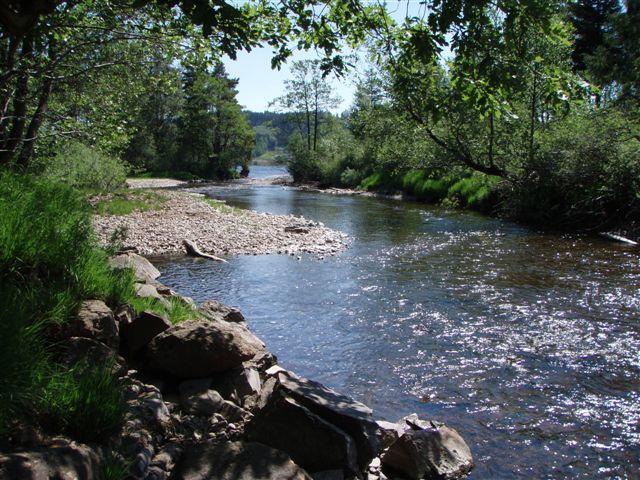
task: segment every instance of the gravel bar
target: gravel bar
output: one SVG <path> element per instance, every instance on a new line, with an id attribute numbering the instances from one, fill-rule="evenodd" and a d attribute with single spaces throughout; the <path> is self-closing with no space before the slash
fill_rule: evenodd
<path id="1" fill-rule="evenodd" d="M 159 210 L 139 211 L 123 216 L 106 215 L 94 217 L 94 227 L 100 241 L 105 245 L 115 230 L 124 228 L 126 232 L 126 247 L 135 247 L 140 254 L 150 256 L 184 254 L 183 239 L 192 240 L 203 252 L 218 256 L 240 255 L 277 254 L 294 255 L 308 253 L 324 256 L 337 254 L 347 248 L 348 240 L 346 234 L 327 228 L 321 223 L 310 221 L 302 217 L 275 215 L 234 208 L 215 208 L 205 201 L 202 195 L 181 191 L 171 191 L 155 190 L 158 194 L 168 197 Z"/>

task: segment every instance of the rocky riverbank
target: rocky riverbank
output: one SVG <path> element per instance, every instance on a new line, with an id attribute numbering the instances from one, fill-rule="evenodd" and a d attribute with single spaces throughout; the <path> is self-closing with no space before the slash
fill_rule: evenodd
<path id="1" fill-rule="evenodd" d="M 35 480 L 120 478 L 157 480 L 176 479 L 206 479 L 323 480 L 404 478 L 409 479 L 452 479 L 464 476 L 474 465 L 468 446 L 454 429 L 410 415 L 395 423 L 376 420 L 370 408 L 313 381 L 298 376 L 278 366 L 276 358 L 250 330 L 241 312 L 211 299 L 193 310 L 193 318 L 172 325 L 166 318 L 148 310 L 137 314 L 125 304 L 112 311 L 100 300 L 85 301 L 76 319 L 61 331 L 57 355 L 66 362 L 110 363 L 126 385 L 127 410 L 121 430 L 100 444 L 83 444 L 65 437 L 47 438 L 25 432 L 15 435 L 12 453 L 0 454 L 0 479 L 30 478 Z M 147 260 L 131 252 L 112 259 L 113 266 L 134 268 L 141 294 L 194 304 L 157 281 L 159 273 Z M 115 476 L 114 464 L 127 466 Z"/>
<path id="2" fill-rule="evenodd" d="M 318 223 L 299 217 L 267 214 L 232 208 L 221 202 L 206 202 L 204 196 L 184 191 L 155 190 L 166 199 L 157 210 L 136 211 L 127 215 L 95 215 L 94 228 L 101 242 L 106 244 L 115 232 L 124 230 L 126 237 L 124 244 L 147 256 L 179 254 L 184 254 L 183 240 L 193 241 L 203 252 L 218 256 L 234 255 L 287 254 L 293 255 L 308 253 L 324 256 L 338 253 L 347 247 L 347 236 Z"/>

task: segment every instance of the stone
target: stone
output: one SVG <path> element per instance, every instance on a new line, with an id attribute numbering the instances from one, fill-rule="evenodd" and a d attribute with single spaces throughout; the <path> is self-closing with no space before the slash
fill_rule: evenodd
<path id="1" fill-rule="evenodd" d="M 174 471 L 172 478 L 185 480 L 311 480 L 308 474 L 291 460 L 285 453 L 258 443 L 248 442 L 229 442 L 220 444 L 203 443 L 189 449 L 185 454 Z"/>
<path id="2" fill-rule="evenodd" d="M 258 370 L 254 368 L 242 366 L 217 375 L 213 379 L 213 386 L 225 399 L 233 401 L 238 404 L 242 404 L 245 398 L 253 395 L 258 396 L 261 391 L 262 382 Z"/>
<path id="3" fill-rule="evenodd" d="M 239 324 L 219 321 L 210 321 L 188 320 L 171 327 L 154 338 L 149 344 L 147 350 L 147 355 L 151 368 L 183 379 L 205 377 L 218 373 L 227 371 L 239 366 L 245 361 L 251 359 L 259 352 L 265 349 L 264 344 L 247 329 Z"/>
<path id="4" fill-rule="evenodd" d="M 109 263 L 114 268 L 131 268 L 134 272 L 135 276 L 138 281 L 146 281 L 149 279 L 156 279 L 161 275 L 158 269 L 153 266 L 147 259 L 133 252 L 125 252 L 127 253 L 120 254 L 110 258 Z"/>
<path id="5" fill-rule="evenodd" d="M 405 431 L 409 429 L 405 423 L 404 427 L 401 423 L 395 423 L 386 421 L 378 420 L 376 422 L 379 428 L 379 437 L 382 449 L 386 448 L 395 442 Z"/>
<path id="6" fill-rule="evenodd" d="M 135 292 L 137 297 L 144 298 L 152 298 L 156 300 L 167 308 L 171 308 L 171 304 L 166 298 L 159 294 L 155 286 L 145 283 L 135 283 Z"/>
<path id="7" fill-rule="evenodd" d="M 62 342 L 59 346 L 62 355 L 60 361 L 65 364 L 70 366 L 81 362 L 86 362 L 90 365 L 110 365 L 115 374 L 122 374 L 126 373 L 126 361 L 112 349 L 105 344 L 91 338 L 77 337 L 70 337 Z"/>
<path id="8" fill-rule="evenodd" d="M 278 371 L 277 376 L 281 386 L 291 397 L 317 415 L 344 431 L 354 439 L 358 455 L 358 463 L 361 469 L 366 468 L 373 458 L 377 456 L 382 448 L 381 438 L 382 434 L 378 425 L 372 415 L 372 410 L 365 405 L 335 391 L 321 384 L 296 375 L 287 371 Z"/>
<path id="9" fill-rule="evenodd" d="M 310 232 L 309 228 L 307 228 L 303 226 L 294 225 L 292 226 L 286 226 L 284 229 L 285 232 L 292 233 L 298 233 L 305 234 Z"/>
<path id="10" fill-rule="evenodd" d="M 262 350 L 264 351 L 259 352 L 250 360 L 244 363 L 245 367 L 256 368 L 260 373 L 264 373 L 268 369 L 273 366 L 277 364 L 277 360 L 276 356 L 267 350 Z"/>
<path id="11" fill-rule="evenodd" d="M 328 470 L 345 470 L 351 473 L 358 472 L 357 459 L 357 453 L 353 439 L 343 431 L 319 417 L 294 400 L 284 395 L 283 391 L 276 391 L 271 395 L 264 408 L 256 412 L 255 416 L 247 425 L 245 431 L 250 440 L 260 442 L 285 452 L 298 464 L 310 472 Z"/>
<path id="12" fill-rule="evenodd" d="M 180 395 L 180 404 L 183 409 L 192 414 L 202 416 L 210 416 L 219 412 L 222 408 L 225 400 L 223 398 L 218 392 L 212 389 L 208 389 L 203 391 Z"/>
<path id="13" fill-rule="evenodd" d="M 122 329 L 122 326 L 133 322 L 136 317 L 136 313 L 134 309 L 131 305 L 126 305 L 126 304 L 118 307 L 114 312 L 114 316 L 119 326 L 120 330 Z"/>
<path id="14" fill-rule="evenodd" d="M 245 319 L 243 315 L 239 309 L 225 305 L 215 300 L 206 300 L 200 308 L 202 312 L 208 317 L 216 319 L 221 319 L 229 322 L 244 323 Z"/>
<path id="15" fill-rule="evenodd" d="M 131 323 L 122 325 L 121 332 L 122 339 L 126 345 L 127 350 L 130 354 L 135 355 L 140 351 L 155 337 L 161 333 L 171 328 L 171 324 L 166 317 L 149 311 L 142 311 Z"/>
<path id="16" fill-rule="evenodd" d="M 383 469 L 401 473 L 404 476 L 412 480 L 429 479 L 444 479 L 448 480 L 460 478 L 468 473 L 473 467 L 473 460 L 469 447 L 461 436 L 453 429 L 443 424 L 431 422 L 431 428 L 416 430 L 408 430 L 393 444 L 388 449 L 382 458 Z"/>
<path id="17" fill-rule="evenodd" d="M 88 300 L 83 302 L 77 316 L 66 326 L 65 331 L 66 336 L 71 337 L 81 337 L 94 339 L 114 349 L 118 349 L 119 345 L 119 330 L 112 311 L 105 303 L 99 300 Z"/>
<path id="18" fill-rule="evenodd" d="M 99 480 L 101 472 L 99 455 L 89 447 L 83 444 L 76 443 L 66 439 L 54 439 L 52 443 L 45 448 L 8 454 L 0 454 L 0 479 L 5 480 L 21 479 L 36 480 Z"/>

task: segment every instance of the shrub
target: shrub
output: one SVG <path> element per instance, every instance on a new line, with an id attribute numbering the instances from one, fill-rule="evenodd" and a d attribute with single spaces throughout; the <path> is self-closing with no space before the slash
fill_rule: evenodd
<path id="1" fill-rule="evenodd" d="M 593 112 L 576 110 L 560 122 L 552 123 L 540 136 L 538 149 L 534 158 L 525 164 L 523 173 L 513 185 L 508 200 L 509 213 L 516 218 L 532 223 L 551 226 L 605 229 L 628 223 L 640 215 L 640 126 L 636 120 L 613 108 Z"/>
<path id="2" fill-rule="evenodd" d="M 77 188 L 104 191 L 112 191 L 123 186 L 129 169 L 126 163 L 116 158 L 111 157 L 95 149 L 75 141 L 69 143 L 52 159 L 46 162 L 43 174 L 46 178 L 55 181 L 61 181 Z"/>
<path id="3" fill-rule="evenodd" d="M 340 176 L 340 182 L 343 187 L 353 188 L 357 186 L 362 182 L 363 178 L 362 173 L 355 169 L 347 167 Z"/>

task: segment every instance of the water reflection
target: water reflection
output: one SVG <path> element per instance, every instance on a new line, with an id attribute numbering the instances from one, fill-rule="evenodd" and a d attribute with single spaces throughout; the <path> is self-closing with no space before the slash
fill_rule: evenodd
<path id="1" fill-rule="evenodd" d="M 414 411 L 446 421 L 465 434 L 479 463 L 471 478 L 636 478 L 640 462 L 640 296 L 640 268 L 637 254 L 627 248 L 589 238 L 540 234 L 499 220 L 411 204 L 360 197 L 341 197 L 300 192 L 289 188 L 238 186 L 210 188 L 207 193 L 237 206 L 272 213 L 301 215 L 349 233 L 354 243 L 343 255 L 321 261 L 313 257 L 264 256 L 231 258 L 227 265 L 186 258 L 161 264 L 164 282 L 200 301 L 211 297 L 241 307 L 255 332 L 264 339 L 286 367 L 337 388 L 372 406 L 378 415 L 392 419 Z"/>

